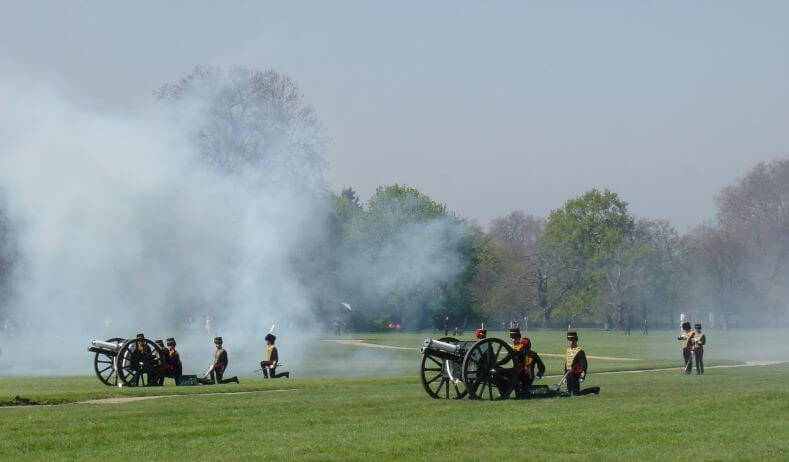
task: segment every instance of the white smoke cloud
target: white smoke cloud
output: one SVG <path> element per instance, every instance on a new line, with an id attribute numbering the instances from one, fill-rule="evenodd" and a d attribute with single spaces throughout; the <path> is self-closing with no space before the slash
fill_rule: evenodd
<path id="1" fill-rule="evenodd" d="M 212 335 L 224 335 L 233 357 L 233 345 L 245 345 L 237 351 L 260 357 L 264 336 L 274 321 L 283 328 L 308 315 L 311 303 L 288 260 L 305 235 L 297 230 L 316 229 L 319 201 L 313 191 L 302 192 L 282 182 L 261 182 L 245 177 L 221 174 L 200 163 L 182 125 L 154 104 L 146 112 L 124 116 L 94 112 L 65 99 L 53 85 L 6 79 L 0 83 L 0 99 L 6 103 L 0 114 L 0 179 L 21 258 L 14 275 L 14 298 L 9 308 L 18 331 L 35 332 L 6 343 L 0 363 L 10 364 L 15 372 L 86 372 L 91 363 L 84 350 L 91 338 L 128 337 L 142 331 L 152 338 L 199 332 L 199 339 L 178 341 L 194 355 L 210 355 Z M 212 317 L 212 329 L 204 330 L 205 315 Z M 59 345 L 42 351 L 41 345 Z"/>

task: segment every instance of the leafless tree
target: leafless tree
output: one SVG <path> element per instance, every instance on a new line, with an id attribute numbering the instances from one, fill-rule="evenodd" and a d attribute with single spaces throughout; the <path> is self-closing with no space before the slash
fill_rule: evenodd
<path id="1" fill-rule="evenodd" d="M 787 310 L 786 297 L 789 293 L 789 158 L 766 163 L 759 163 L 735 184 L 724 188 L 716 198 L 718 226 L 728 234 L 736 235 L 746 246 L 751 264 L 747 275 L 763 296 L 763 302 L 770 311 L 770 316 L 774 317 L 779 309 Z"/>
<path id="2" fill-rule="evenodd" d="M 209 66 L 198 66 L 188 75 L 177 82 L 162 85 L 154 94 L 160 99 L 182 110 L 177 113 L 190 125 L 198 151 L 207 163 L 221 172 L 238 174 L 253 171 L 257 174 L 265 173 L 265 181 L 283 181 L 315 187 L 323 187 L 324 154 L 326 142 L 321 125 L 313 108 L 304 103 L 302 94 L 294 81 L 272 70 L 259 71 L 239 66 L 226 70 Z"/>

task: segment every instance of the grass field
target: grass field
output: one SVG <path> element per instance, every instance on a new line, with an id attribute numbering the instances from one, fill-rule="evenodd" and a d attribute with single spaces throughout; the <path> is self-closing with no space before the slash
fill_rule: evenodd
<path id="1" fill-rule="evenodd" d="M 787 459 L 789 451 L 789 364 L 728 368 L 709 367 L 704 376 L 687 376 L 676 370 L 625 374 L 596 372 L 677 366 L 678 346 L 665 340 L 674 332 L 651 332 L 649 336 L 583 332 L 581 342 L 590 355 L 634 358 L 638 361 L 590 360 L 589 384 L 603 387 L 600 396 L 493 402 L 432 400 L 422 390 L 416 371 L 418 351 L 377 349 L 329 344 L 323 354 L 353 356 L 364 349 L 365 360 L 392 365 L 388 374 L 365 377 L 308 377 L 267 381 L 258 377 L 242 377 L 240 385 L 119 389 L 102 386 L 95 377 L 0 377 L 0 401 L 9 404 L 18 396 L 36 402 L 70 403 L 50 406 L 0 407 L 0 460 L 198 459 L 337 460 L 477 460 L 481 459 L 594 460 L 661 460 L 688 457 L 698 460 L 726 460 Z M 415 348 L 427 334 L 360 335 L 366 342 Z M 559 353 L 564 345 L 556 331 L 530 333 L 539 352 Z M 765 350 L 765 357 L 723 358 L 710 346 L 707 366 L 733 364 L 742 359 L 776 359 L 777 352 Z M 114 404 L 86 404 L 85 399 L 171 395 L 161 398 Z M 742 332 L 709 335 L 723 344 L 733 345 Z M 559 358 L 546 357 L 550 374 L 558 373 Z"/>

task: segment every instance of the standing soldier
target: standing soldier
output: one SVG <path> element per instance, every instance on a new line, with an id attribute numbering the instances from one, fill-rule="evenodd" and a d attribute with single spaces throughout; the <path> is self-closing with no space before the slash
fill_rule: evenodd
<path id="1" fill-rule="evenodd" d="M 162 386 L 164 383 L 164 378 L 165 378 L 169 360 L 169 356 L 165 347 L 163 340 L 159 339 L 154 341 L 158 347 L 159 346 L 161 353 L 158 350 L 154 355 L 157 360 L 162 366 L 165 372 L 164 374 L 160 376 L 156 385 Z"/>
<path id="2" fill-rule="evenodd" d="M 179 353 L 175 350 L 176 342 L 174 338 L 167 338 L 167 344 L 168 350 L 167 352 L 168 360 L 165 366 L 166 376 L 174 379 L 176 386 L 180 384 L 182 373 L 182 365 Z"/>
<path id="3" fill-rule="evenodd" d="M 700 323 L 696 323 L 694 326 L 695 330 L 694 334 L 693 351 L 693 356 L 695 356 L 696 364 L 697 375 L 703 375 L 704 371 L 703 358 L 704 350 L 704 346 L 706 342 L 705 334 L 702 331 L 702 327 Z"/>
<path id="4" fill-rule="evenodd" d="M 239 384 L 237 377 L 235 376 L 229 379 L 223 379 L 223 375 L 229 363 L 227 351 L 223 347 L 223 342 L 222 337 L 215 337 L 214 341 L 216 348 L 214 355 L 214 362 L 209 371 L 211 378 L 210 380 L 201 379 L 201 383 L 208 384 L 222 384 L 234 382 Z"/>
<path id="5" fill-rule="evenodd" d="M 582 395 L 590 393 L 599 394 L 600 387 L 590 387 L 580 390 L 580 382 L 585 381 L 588 364 L 584 351 L 577 345 L 578 337 L 577 332 L 573 331 L 568 331 L 566 335 L 568 343 L 568 347 L 565 360 L 564 371 L 567 387 L 567 391 L 572 395 Z"/>
<path id="6" fill-rule="evenodd" d="M 694 334 L 691 330 L 690 324 L 687 320 L 682 323 L 682 334 L 677 339 L 682 342 L 682 349 L 684 364 L 684 372 L 689 375 L 691 373 L 692 365 L 692 350 L 694 339 Z"/>
<path id="7" fill-rule="evenodd" d="M 138 333 L 136 336 L 135 348 L 131 353 L 130 363 L 135 371 L 133 380 L 134 386 L 140 386 L 140 379 L 143 379 L 143 384 L 146 386 L 157 385 L 158 383 L 152 385 L 151 381 L 152 376 L 150 368 L 154 358 L 150 348 L 144 341 L 145 339 L 144 333 Z"/>

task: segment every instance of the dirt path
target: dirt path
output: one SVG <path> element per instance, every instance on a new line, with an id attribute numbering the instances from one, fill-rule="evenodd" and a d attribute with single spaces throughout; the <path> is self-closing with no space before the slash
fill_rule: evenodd
<path id="1" fill-rule="evenodd" d="M 327 342 L 360 347 L 384 349 L 409 350 L 419 350 L 419 348 L 409 347 L 400 347 L 396 346 L 367 343 L 363 340 L 357 339 L 325 339 L 322 341 Z"/>
<path id="2" fill-rule="evenodd" d="M 385 349 L 409 350 L 418 352 L 419 348 L 409 347 L 404 347 L 367 343 L 366 341 L 359 339 L 325 339 L 322 341 L 359 347 Z M 588 355 L 587 357 L 591 359 L 619 361 L 640 361 L 640 359 L 636 358 L 608 357 L 610 356 L 596 356 Z M 559 357 L 563 358 L 566 355 L 560 354 L 540 353 L 541 356 L 552 357 Z"/>
<path id="3" fill-rule="evenodd" d="M 299 389 L 279 389 L 275 390 L 266 390 L 250 391 L 228 392 L 201 393 L 187 394 L 161 395 L 138 397 L 117 397 L 91 400 L 81 401 L 73 404 L 118 404 L 141 401 L 153 399 L 192 396 L 225 395 L 236 395 L 258 393 L 264 393 L 281 392 L 294 391 Z"/>
<path id="4" fill-rule="evenodd" d="M 785 363 L 787 361 L 746 361 L 745 363 L 733 365 L 725 365 L 705 366 L 705 370 L 709 369 L 728 368 L 754 367 L 757 366 L 771 366 Z M 684 367 L 672 367 L 670 368 L 642 369 L 634 370 L 612 371 L 598 372 L 592 374 L 594 375 L 625 374 L 670 371 L 680 371 L 684 369 Z M 547 375 L 544 377 L 561 377 L 561 375 L 553 375 L 549 376 Z"/>
<path id="5" fill-rule="evenodd" d="M 170 398 L 194 396 L 221 395 L 236 395 L 258 393 L 267 393 L 295 391 L 299 389 L 295 388 L 293 389 L 261 390 L 253 391 L 225 392 L 201 393 L 164 395 L 158 395 L 134 397 L 114 397 L 56 404 L 35 404 L 4 406 L 0 406 L 0 409 L 28 408 L 35 408 L 56 406 L 80 404 L 87 404 L 91 405 L 104 404 L 122 404 L 162 398 Z"/>

